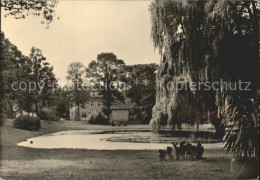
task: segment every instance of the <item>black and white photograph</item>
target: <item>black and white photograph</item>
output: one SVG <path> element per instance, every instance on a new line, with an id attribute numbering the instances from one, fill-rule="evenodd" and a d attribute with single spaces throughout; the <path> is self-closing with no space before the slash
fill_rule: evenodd
<path id="1" fill-rule="evenodd" d="M 166 180 L 207 179 L 229 180 L 238 179 L 259 179 L 260 74 L 260 1 L 256 0 L 1 0 L 0 69 L 0 180 L 77 180 L 136 179 Z"/>

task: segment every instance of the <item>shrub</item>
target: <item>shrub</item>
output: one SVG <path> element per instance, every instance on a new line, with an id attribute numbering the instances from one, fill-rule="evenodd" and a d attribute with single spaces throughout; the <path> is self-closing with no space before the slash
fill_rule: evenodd
<path id="1" fill-rule="evenodd" d="M 17 117 L 13 122 L 13 126 L 16 128 L 27 130 L 34 131 L 38 131 L 41 127 L 40 119 L 39 118 L 27 115 L 21 115 Z"/>
<path id="2" fill-rule="evenodd" d="M 59 120 L 58 116 L 56 114 L 55 110 L 51 109 L 43 109 L 41 113 L 40 114 L 40 119 L 42 120 L 57 121 Z"/>
<path id="3" fill-rule="evenodd" d="M 241 158 L 254 157 L 259 159 L 259 136 L 260 112 L 259 107 L 260 103 L 260 99 L 241 100 L 228 106 L 227 111 L 225 115 L 224 123 L 226 126 L 226 132 L 223 138 L 224 143 L 225 141 L 225 147 L 228 151 L 232 151 L 233 155 Z"/>
<path id="4" fill-rule="evenodd" d="M 90 124 L 94 124 L 107 125 L 109 124 L 108 119 L 103 116 L 101 115 L 103 114 L 99 114 L 97 115 L 92 115 L 89 121 Z"/>

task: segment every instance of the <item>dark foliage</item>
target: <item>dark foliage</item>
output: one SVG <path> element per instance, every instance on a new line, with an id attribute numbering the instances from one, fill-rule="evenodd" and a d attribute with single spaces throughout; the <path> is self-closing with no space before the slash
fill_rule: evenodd
<path id="1" fill-rule="evenodd" d="M 164 1 L 156 0 L 151 3 L 150 8 L 152 25 L 151 34 L 155 47 L 159 48 L 162 58 L 158 71 L 157 81 L 172 82 L 175 88 L 181 81 L 191 85 L 194 81 L 197 85 L 200 82 L 218 82 L 221 80 L 224 82 L 251 82 L 250 91 L 231 90 L 221 85 L 218 85 L 218 90 L 207 91 L 202 89 L 190 88 L 182 92 L 170 91 L 157 91 L 157 96 L 155 108 L 152 118 L 155 123 L 151 123 L 160 125 L 160 119 L 159 112 L 167 112 L 169 118 L 167 123 L 171 125 L 183 123 L 189 119 L 195 120 L 209 112 L 219 111 L 220 115 L 227 105 L 237 101 L 238 97 L 245 99 L 254 98 L 256 93 L 259 76 L 259 56 L 258 51 L 259 29 L 258 23 L 259 17 L 259 1 L 184 1 L 166 0 Z M 217 129 L 221 128 L 219 121 L 213 121 L 214 125 Z"/>
<path id="2" fill-rule="evenodd" d="M 100 94 L 103 96 L 102 101 L 103 105 L 104 105 L 102 109 L 103 113 L 109 117 L 111 113 L 111 106 L 118 100 L 124 102 L 124 98 L 121 92 L 120 90 L 119 92 L 120 87 L 117 87 L 116 84 L 120 80 L 120 76 L 123 75 L 124 68 L 125 64 L 123 60 L 119 59 L 118 59 L 116 55 L 112 53 L 102 53 L 97 55 L 97 60 L 94 60 L 90 62 L 90 63 L 86 69 L 86 76 L 93 81 L 94 84 L 100 86 Z"/>
<path id="3" fill-rule="evenodd" d="M 89 121 L 90 124 L 94 124 L 105 125 L 109 125 L 108 119 L 102 116 L 102 114 L 97 114 L 99 115 L 92 115 Z"/>
<path id="4" fill-rule="evenodd" d="M 55 16 L 55 9 L 58 2 L 57 0 L 50 0 L 52 1 L 44 0 L 1 0 L 0 6 L 4 13 L 3 12 L 4 17 L 11 16 L 12 16 L 16 19 L 23 19 L 30 15 L 37 16 L 43 16 L 43 20 L 41 22 L 42 24 L 46 24 L 48 29 L 48 26 L 53 20 Z"/>
<path id="5" fill-rule="evenodd" d="M 57 121 L 59 120 L 59 118 L 56 113 L 55 110 L 51 109 L 46 109 L 48 108 L 44 109 L 43 109 L 40 114 L 39 118 L 42 120 Z"/>
<path id="6" fill-rule="evenodd" d="M 226 133 L 223 139 L 225 143 L 225 147 L 227 151 L 231 151 L 235 156 L 240 157 L 255 157 L 259 159 L 259 134 L 260 112 L 259 106 L 260 102 L 260 98 L 257 98 L 253 100 L 241 100 L 237 103 L 232 104 L 228 107 L 224 122 L 226 127 Z"/>
<path id="7" fill-rule="evenodd" d="M 13 126 L 16 128 L 27 130 L 34 131 L 38 131 L 41 127 L 41 123 L 39 118 L 27 115 L 20 115 L 20 116 L 16 118 L 13 122 Z"/>
<path id="8" fill-rule="evenodd" d="M 125 76 L 121 80 L 125 82 L 129 85 L 129 88 L 125 91 L 126 97 L 130 99 L 131 114 L 136 117 L 137 120 L 141 120 L 144 123 L 149 123 L 151 119 L 152 115 L 152 109 L 155 103 L 156 85 L 156 73 L 155 73 L 159 65 L 155 64 L 151 63 L 152 64 L 145 64 L 129 65 L 125 66 L 125 72 L 124 70 Z"/>

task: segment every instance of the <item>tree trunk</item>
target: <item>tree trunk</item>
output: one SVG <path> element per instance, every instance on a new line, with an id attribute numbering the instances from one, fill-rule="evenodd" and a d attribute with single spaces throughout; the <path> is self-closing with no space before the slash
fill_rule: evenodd
<path id="1" fill-rule="evenodd" d="M 22 104 L 20 101 L 19 106 L 20 104 L 19 110 L 21 115 L 23 113 Z"/>
<path id="2" fill-rule="evenodd" d="M 38 100 L 36 100 L 35 105 L 36 116 L 39 117 L 39 113 L 38 104 Z"/>
<path id="3" fill-rule="evenodd" d="M 78 103 L 78 120 L 80 121 L 81 120 L 80 113 L 80 103 Z"/>
<path id="4" fill-rule="evenodd" d="M 13 105 L 11 104 L 9 105 L 10 111 L 10 119 L 13 119 L 14 118 Z"/>
<path id="5" fill-rule="evenodd" d="M 199 122 L 197 122 L 197 133 L 199 130 Z"/>

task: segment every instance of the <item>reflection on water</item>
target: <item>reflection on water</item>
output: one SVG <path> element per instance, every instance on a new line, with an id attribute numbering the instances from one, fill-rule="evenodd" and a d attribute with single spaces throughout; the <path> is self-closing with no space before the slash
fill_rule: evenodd
<path id="1" fill-rule="evenodd" d="M 193 143 L 200 141 L 203 143 L 212 143 L 219 142 L 219 140 L 215 139 L 214 138 L 214 133 L 206 132 L 197 132 L 199 133 L 191 132 L 172 132 L 155 134 L 150 132 L 138 132 L 132 133 L 120 132 L 117 134 L 127 134 L 124 136 L 119 135 L 114 137 L 103 139 L 105 140 L 113 142 L 125 142 L 144 143 L 170 143 L 174 142 L 185 141 Z"/>
<path id="2" fill-rule="evenodd" d="M 167 146 L 171 146 L 171 142 L 176 142 L 185 140 L 192 143 L 196 143 L 197 141 L 201 141 L 204 145 L 205 148 L 217 147 L 222 148 L 222 144 L 218 140 L 214 139 L 214 133 L 208 132 L 162 132 L 157 134 L 147 131 L 142 130 L 142 131 L 135 130 L 135 131 L 128 130 L 110 131 L 88 130 L 75 130 L 71 131 L 63 131 L 33 138 L 27 140 L 18 144 L 20 146 L 30 147 L 35 148 L 44 148 L 48 149 L 59 148 L 87 149 L 106 150 L 129 149 L 135 150 L 150 149 L 157 149 L 164 148 Z"/>

